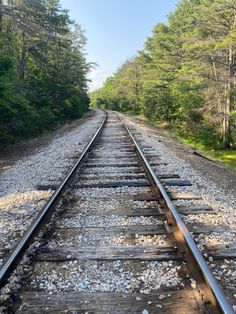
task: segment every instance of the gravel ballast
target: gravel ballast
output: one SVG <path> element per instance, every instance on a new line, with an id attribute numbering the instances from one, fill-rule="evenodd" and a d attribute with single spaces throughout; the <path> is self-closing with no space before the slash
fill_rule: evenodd
<path id="1" fill-rule="evenodd" d="M 62 292 L 68 290 L 80 292 L 118 292 L 127 293 L 138 292 L 146 294 L 149 294 L 164 287 L 174 287 L 179 289 L 185 285 L 183 280 L 179 274 L 181 267 L 179 264 L 172 261 L 166 262 L 148 262 L 136 263 L 127 261 L 123 262 L 118 260 L 113 262 L 90 261 L 80 262 L 75 261 L 55 266 L 48 263 L 40 264 L 40 276 L 37 275 L 37 268 L 35 271 L 35 280 L 31 283 L 33 287 L 50 291 Z M 53 272 L 49 275 L 50 267 L 53 267 Z M 37 287 L 37 282 L 40 282 L 40 286 Z M 45 267 L 45 272 L 41 271 Z"/>
<path id="2" fill-rule="evenodd" d="M 101 143 L 106 142 L 104 151 L 96 150 L 100 157 L 99 163 L 87 161 L 88 167 L 84 166 L 77 171 L 56 207 L 54 215 L 42 234 L 42 244 L 38 238 L 38 249 L 30 267 L 30 272 L 21 287 L 13 287 L 14 292 L 19 289 L 19 301 L 21 298 L 23 313 L 28 306 L 26 299 L 27 290 L 37 295 L 44 293 L 43 305 L 50 298 L 63 293 L 121 293 L 125 295 L 138 294 L 136 301 L 140 301 L 145 296 L 160 294 L 159 300 L 173 298 L 169 291 L 177 292 L 181 290 L 192 295 L 199 294 L 197 284 L 191 276 L 186 262 L 178 254 L 175 241 L 158 202 L 150 188 L 145 185 L 125 185 L 105 188 L 103 184 L 112 180 L 103 178 L 113 176 L 112 181 L 121 178 L 122 173 L 144 173 L 135 156 L 128 166 L 118 146 L 128 147 L 128 142 L 122 134 L 124 130 L 113 113 L 110 112 L 107 125 L 102 134 Z M 235 245 L 230 236 L 235 228 L 235 220 L 233 216 L 233 202 L 232 197 L 227 203 L 218 196 L 220 191 L 214 182 L 209 182 L 171 149 L 161 143 L 159 136 L 150 135 L 144 125 L 140 126 L 133 120 L 126 118 L 138 141 L 145 150 L 150 161 L 157 173 L 166 174 L 174 173 L 179 174 L 181 179 L 191 180 L 194 185 L 184 187 L 168 186 L 167 191 L 174 193 L 192 193 L 201 195 L 201 200 L 176 200 L 174 205 L 183 206 L 191 204 L 207 205 L 214 209 L 215 213 L 182 215 L 182 217 L 191 230 L 193 237 L 220 283 L 230 297 L 234 299 L 234 285 L 231 276 L 235 274 L 235 263 L 227 260 L 215 261 L 210 253 L 216 249 L 224 249 Z M 7 194 L 2 193 L 2 207 L 1 216 L 3 228 L 0 238 L 8 251 L 16 241 L 51 194 L 53 191 L 37 191 L 36 185 L 57 184 L 75 161 L 72 157 L 82 153 L 79 148 L 86 135 L 78 141 L 78 133 L 75 129 L 59 138 L 63 141 L 58 144 L 56 139 L 53 147 L 48 148 L 48 153 L 44 154 L 47 150 L 44 146 L 37 154 L 37 158 L 33 159 L 35 154 L 27 158 L 25 168 L 32 166 L 32 179 L 19 167 L 17 171 L 10 173 L 9 177 L 16 174 L 16 181 L 25 174 L 26 179 L 17 186 L 6 181 Z M 91 128 L 87 137 L 91 138 L 103 116 L 102 111 L 96 111 L 95 119 L 88 121 Z M 219 231 L 196 233 L 196 229 L 209 226 L 227 231 L 220 242 Z M 48 167 L 49 156 L 56 156 L 59 160 L 56 167 Z M 141 313 L 149 314 L 147 308 L 151 303 L 147 302 Z M 157 256 L 152 254 L 158 254 L 159 246 L 164 246 L 164 253 Z M 111 161 L 111 151 L 117 152 L 117 157 Z M 62 155 L 53 154 L 57 146 Z M 133 177 L 133 183 L 142 182 Z M 8 237 L 12 244 L 7 248 Z M 40 153 L 46 158 L 42 163 Z M 92 184 L 84 188 L 81 184 Z M 15 221 L 10 228 L 10 220 Z M 99 187 L 93 185 L 100 181 Z M 17 276 L 25 275 L 22 271 Z M 224 281 L 219 277 L 224 275 Z M 37 167 L 41 167 L 40 174 Z M 201 299 L 201 306 L 205 307 Z M 207 183 L 208 189 L 204 189 Z M 36 181 L 34 175 L 36 170 Z"/>
<path id="3" fill-rule="evenodd" d="M 35 188 L 39 185 L 48 185 L 60 183 L 88 143 L 91 139 L 104 118 L 104 112 L 99 110 L 95 110 L 92 116 L 88 119 L 83 120 L 83 123 L 77 126 L 53 136 L 50 140 L 50 142 L 35 148 L 32 154 L 29 154 L 17 160 L 0 173 L 0 259 L 0 266 L 8 250 L 12 248 L 17 242 L 38 212 L 53 193 L 51 190 L 43 191 L 39 191 Z"/>
<path id="4" fill-rule="evenodd" d="M 183 187 L 168 187 L 167 191 L 177 193 L 193 193 L 201 196 L 203 199 L 194 201 L 180 200 L 174 201 L 174 204 L 180 206 L 197 205 L 207 205 L 214 209 L 214 214 L 200 214 L 181 216 L 189 227 L 198 246 L 206 258 L 207 261 L 214 274 L 221 274 L 216 277 L 231 300 L 236 311 L 236 284 L 229 280 L 236 271 L 236 262 L 233 260 L 213 261 L 211 254 L 215 250 L 226 250 L 235 249 L 236 245 L 236 239 L 235 235 L 236 229 L 236 216 L 235 212 L 236 204 L 235 186 L 227 190 L 227 188 L 221 184 L 228 180 L 234 182 L 236 176 L 233 172 L 229 174 L 229 170 L 220 165 L 215 165 L 210 162 L 198 157 L 194 157 L 187 148 L 166 135 L 161 133 L 148 125 L 134 118 L 122 115 L 125 121 L 134 133 L 137 141 L 149 153 L 151 152 L 150 162 L 164 162 L 168 165 L 154 166 L 155 173 L 178 174 L 183 179 L 190 180 L 193 186 Z M 211 231 L 197 234 L 193 232 L 199 228 L 211 228 Z"/>

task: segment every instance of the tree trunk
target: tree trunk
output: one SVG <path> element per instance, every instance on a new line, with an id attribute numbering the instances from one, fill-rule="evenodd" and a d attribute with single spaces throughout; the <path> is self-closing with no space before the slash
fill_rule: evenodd
<path id="1" fill-rule="evenodd" d="M 234 64 L 233 49 L 231 46 L 228 51 L 228 77 L 227 82 L 225 86 L 225 89 L 226 99 L 224 111 L 223 126 L 223 139 L 224 147 L 226 148 L 230 148 L 232 143 L 231 128 L 231 120 L 232 100 L 232 90 L 233 86 L 234 68 Z"/>
<path id="2" fill-rule="evenodd" d="M 20 54 L 19 67 L 19 75 L 20 79 L 24 80 L 25 76 L 25 65 L 26 49 L 26 44 L 25 35 L 25 31 L 23 31 L 22 36 L 22 45 Z"/>
<path id="3" fill-rule="evenodd" d="M 3 26 L 2 27 L 3 19 L 3 0 L 0 0 L 0 32 L 2 32 Z"/>
<path id="4" fill-rule="evenodd" d="M 217 71 L 214 59 L 212 56 L 212 63 L 214 75 L 215 80 L 216 84 L 217 104 L 218 102 L 217 111 L 218 112 L 220 116 L 220 120 L 222 121 L 222 108 L 221 97 L 219 87 L 220 86 L 219 79 L 217 73 Z"/>
<path id="5" fill-rule="evenodd" d="M 230 148 L 232 144 L 231 123 L 231 115 L 233 99 L 232 92 L 233 87 L 234 83 L 235 70 L 234 68 L 235 64 L 234 59 L 234 50 L 232 46 L 232 45 L 228 48 L 227 55 L 227 81 L 225 85 L 225 93 L 226 99 L 224 109 L 224 115 L 222 129 L 222 137 L 225 149 L 226 148 Z M 234 8 L 234 17 L 233 28 L 236 24 L 236 8 Z"/>

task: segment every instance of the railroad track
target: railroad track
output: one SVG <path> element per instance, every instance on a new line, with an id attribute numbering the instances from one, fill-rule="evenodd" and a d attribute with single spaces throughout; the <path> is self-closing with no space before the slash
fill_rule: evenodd
<path id="1" fill-rule="evenodd" d="M 116 114 L 109 112 L 107 120 L 105 120 L 76 164 L 60 186 L 56 187 L 55 193 L 39 214 L 15 249 L 10 255 L 0 271 L 0 285 L 4 290 L 11 274 L 20 262 L 23 266 L 21 259 L 40 234 L 40 244 L 29 257 L 31 265 L 22 277 L 20 289 L 5 303 L 7 312 L 26 313 L 141 313 L 233 313 L 233 309 L 219 287 L 170 199 L 197 197 L 190 194 L 168 195 L 162 184 L 163 180 L 170 185 L 188 186 L 189 182 L 179 180 L 175 174 L 160 174 L 158 179 L 153 170 L 127 126 L 123 124 Z M 146 156 L 151 156 L 152 152 L 151 147 L 145 147 Z"/>

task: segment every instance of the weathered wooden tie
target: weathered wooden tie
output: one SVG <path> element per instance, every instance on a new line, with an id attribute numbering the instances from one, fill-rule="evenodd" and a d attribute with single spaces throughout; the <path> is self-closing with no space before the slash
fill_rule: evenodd
<path id="1" fill-rule="evenodd" d="M 37 261 L 63 262 L 67 261 L 76 260 L 136 260 L 158 261 L 175 260 L 179 260 L 183 258 L 183 256 L 179 255 L 176 247 L 172 246 L 156 246 L 152 245 L 146 246 L 141 246 L 135 245 L 133 246 L 116 246 L 78 247 L 75 246 L 71 247 L 62 247 L 56 248 L 43 247 L 39 252 L 35 259 Z"/>

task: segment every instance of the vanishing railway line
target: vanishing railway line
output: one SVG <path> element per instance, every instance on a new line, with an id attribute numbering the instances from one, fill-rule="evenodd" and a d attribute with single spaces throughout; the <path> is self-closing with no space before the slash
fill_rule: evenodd
<path id="1" fill-rule="evenodd" d="M 233 313 L 233 309 L 214 278 L 172 203 L 170 198 L 195 198 L 190 194 L 168 195 L 161 182 L 171 185 L 188 186 L 189 182 L 179 180 L 176 174 L 161 174 L 157 178 L 147 159 L 152 156 L 152 147 L 145 147 L 141 150 L 130 131 L 114 113 L 110 113 L 72 170 L 37 217 L 16 248 L 11 254 L 1 269 L 0 287 L 4 287 L 12 271 L 16 266 L 27 248 L 33 242 L 39 231 L 44 235 L 39 246 L 30 258 L 32 262 L 31 270 L 23 276 L 21 287 L 6 311 L 21 313 L 145 313 L 170 313 L 174 312 L 189 313 Z"/>

